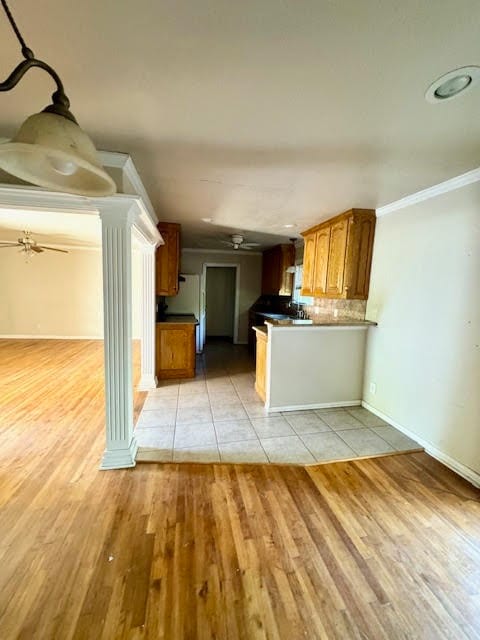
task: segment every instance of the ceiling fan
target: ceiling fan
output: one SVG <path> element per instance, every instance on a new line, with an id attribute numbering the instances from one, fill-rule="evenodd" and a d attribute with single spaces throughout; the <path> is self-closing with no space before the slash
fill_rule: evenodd
<path id="1" fill-rule="evenodd" d="M 244 242 L 245 239 L 243 235 L 239 234 L 233 234 L 230 236 L 231 240 L 230 241 L 220 240 L 220 242 L 226 245 L 233 247 L 234 250 L 243 249 L 248 250 L 252 250 L 252 248 L 260 246 L 260 243 L 250 242 Z"/>
<path id="2" fill-rule="evenodd" d="M 23 231 L 24 237 L 18 238 L 17 242 L 0 242 L 0 249 L 3 248 L 21 247 L 21 253 L 24 253 L 28 258 L 35 253 L 40 253 L 46 250 L 67 253 L 68 251 L 43 245 L 39 245 L 35 239 L 34 240 L 30 231 Z"/>

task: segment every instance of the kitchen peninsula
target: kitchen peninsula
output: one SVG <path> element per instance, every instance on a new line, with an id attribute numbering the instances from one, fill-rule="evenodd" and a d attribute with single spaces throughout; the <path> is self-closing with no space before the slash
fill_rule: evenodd
<path id="1" fill-rule="evenodd" d="M 366 340 L 368 330 L 375 327 L 376 323 L 364 320 L 327 317 L 322 319 L 308 320 L 283 320 L 267 319 L 264 325 L 254 327 L 257 339 L 256 391 L 265 403 L 265 407 L 269 412 L 300 410 L 341 406 L 352 406 L 361 404 Z"/>
<path id="2" fill-rule="evenodd" d="M 165 319 L 156 323 L 156 373 L 157 379 L 185 378 L 195 378 L 195 355 L 196 351 L 195 332 L 198 322 L 193 314 L 177 315 L 165 315 Z"/>

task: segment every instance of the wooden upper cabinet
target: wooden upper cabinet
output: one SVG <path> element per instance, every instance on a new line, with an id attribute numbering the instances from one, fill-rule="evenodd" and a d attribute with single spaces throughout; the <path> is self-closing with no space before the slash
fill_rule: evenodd
<path id="1" fill-rule="evenodd" d="M 327 290 L 327 270 L 329 263 L 329 252 L 331 233 L 330 227 L 325 227 L 315 233 L 315 254 L 313 278 L 313 296 L 320 296 L 325 294 Z"/>
<path id="2" fill-rule="evenodd" d="M 345 260 L 347 240 L 348 219 L 342 219 L 337 222 L 333 223 L 330 228 L 330 239 L 328 253 L 327 275 L 326 294 L 338 296 L 342 295 L 343 291 L 345 264 Z"/>
<path id="3" fill-rule="evenodd" d="M 304 282 L 301 295 L 330 298 L 367 299 L 368 295 L 375 225 L 375 210 L 353 209 L 302 233 L 305 243 L 304 252 Z"/>
<path id="4" fill-rule="evenodd" d="M 293 274 L 286 271 L 288 267 L 293 266 L 295 261 L 295 247 L 291 244 L 286 245 L 277 245 L 263 252 L 262 269 L 262 295 L 280 295 L 289 296 L 292 294 L 293 280 Z"/>
<path id="5" fill-rule="evenodd" d="M 180 265 L 180 225 L 175 223 L 160 222 L 157 227 L 164 241 L 164 245 L 160 245 L 157 249 L 156 254 L 156 295 L 171 296 L 178 294 L 178 280 Z"/>
<path id="6" fill-rule="evenodd" d="M 370 276 L 376 217 L 360 214 L 349 219 L 348 244 L 348 252 L 346 264 L 345 279 L 345 287 L 347 290 L 347 298 L 360 299 L 368 299 Z"/>
<path id="7" fill-rule="evenodd" d="M 316 235 L 314 232 L 304 236 L 304 248 L 303 271 L 303 276 L 301 294 L 303 296 L 314 296 L 314 290 L 315 261 L 316 245 Z"/>

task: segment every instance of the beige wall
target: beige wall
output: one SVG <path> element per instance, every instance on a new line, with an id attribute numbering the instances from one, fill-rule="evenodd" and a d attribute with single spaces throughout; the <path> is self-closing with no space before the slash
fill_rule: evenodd
<path id="1" fill-rule="evenodd" d="M 2 249 L 0 253 L 0 335 L 8 335 L 80 337 L 103 337 L 102 282 L 102 258 L 100 249 L 82 250 L 69 250 L 68 254 L 53 252 L 47 252 L 34 256 L 26 264 L 24 257 L 14 249 Z M 139 255 L 135 251 L 132 263 L 133 295 L 133 323 L 134 337 L 139 337 L 140 305 L 141 288 L 139 284 L 141 264 Z"/>
<path id="2" fill-rule="evenodd" d="M 262 255 L 249 255 L 245 252 L 240 251 L 228 253 L 204 252 L 195 252 L 183 250 L 181 260 L 181 272 L 187 274 L 202 274 L 203 266 L 204 263 L 215 263 L 236 264 L 240 265 L 239 323 L 238 341 L 246 343 L 248 334 L 248 311 L 250 307 L 260 295 L 261 291 L 261 279 Z"/>
<path id="3" fill-rule="evenodd" d="M 377 222 L 370 292 L 366 317 L 379 323 L 378 328 L 369 331 L 364 388 L 364 400 L 418 437 L 453 466 L 458 463 L 480 474 L 480 184 L 477 183 L 379 218 Z M 377 385 L 375 395 L 369 390 L 372 382 Z"/>

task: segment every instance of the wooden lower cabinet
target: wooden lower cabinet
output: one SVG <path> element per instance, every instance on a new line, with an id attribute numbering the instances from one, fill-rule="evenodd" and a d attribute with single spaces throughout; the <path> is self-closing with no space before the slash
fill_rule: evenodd
<path id="1" fill-rule="evenodd" d="M 256 331 L 256 371 L 255 390 L 260 397 L 265 403 L 266 397 L 266 366 L 267 344 L 268 337 L 266 332 L 261 331 Z"/>
<path id="2" fill-rule="evenodd" d="M 181 378 L 191 378 L 195 377 L 195 357 L 196 352 L 195 335 L 196 325 L 193 323 L 180 324 L 182 323 L 161 322 L 156 324 L 156 373 L 157 379 Z"/>

